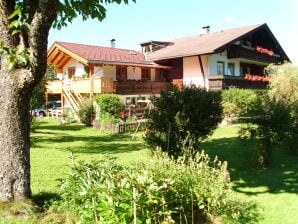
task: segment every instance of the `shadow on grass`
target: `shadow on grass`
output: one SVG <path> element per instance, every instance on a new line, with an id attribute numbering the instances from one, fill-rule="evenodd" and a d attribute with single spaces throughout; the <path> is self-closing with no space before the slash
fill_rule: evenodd
<path id="1" fill-rule="evenodd" d="M 44 122 L 45 125 L 42 125 L 37 128 L 39 129 L 36 129 L 35 133 L 40 133 L 38 132 L 44 133 L 43 129 L 44 130 L 50 131 L 48 130 L 55 131 L 79 131 L 90 128 L 84 125 L 73 124 L 63 125 L 48 125 L 48 124 Z"/>
<path id="2" fill-rule="evenodd" d="M 37 194 L 32 196 L 32 199 L 36 205 L 38 205 L 40 208 L 45 209 L 49 208 L 52 202 L 53 201 L 57 201 L 61 200 L 61 199 L 60 195 L 54 193 L 48 192 L 41 192 Z"/>
<path id="3" fill-rule="evenodd" d="M 208 140 L 202 143 L 201 147 L 209 154 L 211 158 L 217 156 L 219 160 L 228 162 L 228 167 L 233 185 L 233 190 L 249 195 L 255 195 L 263 193 L 280 193 L 284 192 L 298 194 L 298 162 L 297 164 L 298 157 L 288 154 L 280 147 L 275 148 L 271 167 L 264 169 L 256 167 L 254 159 L 256 145 L 251 144 L 247 145 L 238 138 L 236 136 L 231 138 L 224 138 Z"/>
<path id="4" fill-rule="evenodd" d="M 139 140 L 133 139 L 130 134 L 119 135 L 114 134 L 82 136 L 72 135 L 70 132 L 63 134 L 58 135 L 53 132 L 48 131 L 41 133 L 49 136 L 35 136 L 31 137 L 31 145 L 35 147 L 42 144 L 54 144 L 58 145 L 59 149 L 63 151 L 68 151 L 76 153 L 90 153 L 88 154 L 97 153 L 106 153 L 108 154 L 123 153 L 142 150 L 147 147 Z"/>

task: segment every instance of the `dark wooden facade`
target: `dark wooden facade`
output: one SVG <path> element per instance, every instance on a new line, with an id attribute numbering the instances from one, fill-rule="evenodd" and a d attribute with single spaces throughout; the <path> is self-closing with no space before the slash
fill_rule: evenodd
<path id="1" fill-rule="evenodd" d="M 114 82 L 115 87 L 115 93 L 118 94 L 125 95 L 134 94 L 159 94 L 161 90 L 165 90 L 168 88 L 169 84 L 168 82 L 148 81 L 142 82 L 144 81 L 127 81 L 123 82 Z"/>
<path id="2" fill-rule="evenodd" d="M 227 58 L 230 59 L 239 58 L 251 60 L 260 62 L 269 63 L 276 63 L 281 60 L 279 55 L 273 55 L 271 56 L 267 54 L 261 53 L 256 51 L 255 48 L 250 47 L 241 45 L 231 45 L 227 50 Z"/>
<path id="3" fill-rule="evenodd" d="M 258 81 L 253 81 L 244 79 L 244 77 L 240 76 L 225 76 L 219 75 L 213 76 L 215 75 L 210 75 L 208 76 L 209 88 L 213 90 L 227 89 L 233 87 L 248 89 L 265 89 L 267 88 L 268 82 Z"/>

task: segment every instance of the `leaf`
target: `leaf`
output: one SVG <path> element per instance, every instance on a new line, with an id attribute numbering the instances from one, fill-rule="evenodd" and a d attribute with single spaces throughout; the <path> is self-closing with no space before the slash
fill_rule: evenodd
<path id="1" fill-rule="evenodd" d="M 22 7 L 21 3 L 17 4 L 16 4 L 14 12 L 7 18 L 10 19 L 11 19 L 15 17 L 16 16 L 17 16 L 21 15 L 22 11 Z"/>
<path id="2" fill-rule="evenodd" d="M 19 20 L 15 20 L 13 21 L 9 24 L 9 28 L 11 28 L 15 27 L 15 28 L 19 27 L 21 22 Z"/>
<path id="3" fill-rule="evenodd" d="M 12 34 L 13 36 L 21 32 L 19 31 L 21 30 L 13 30 Z"/>

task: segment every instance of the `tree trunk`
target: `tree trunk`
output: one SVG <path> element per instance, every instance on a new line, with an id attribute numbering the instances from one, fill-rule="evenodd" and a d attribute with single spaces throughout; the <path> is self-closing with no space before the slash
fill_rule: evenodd
<path id="1" fill-rule="evenodd" d="M 30 124 L 29 107 L 31 91 L 31 87 L 25 85 L 27 77 L 32 77 L 29 71 L 25 69 L 11 71 L 0 71 L 0 87 L 1 91 L 0 100 L 0 201 L 8 201 L 24 199 L 31 197 L 30 180 Z"/>

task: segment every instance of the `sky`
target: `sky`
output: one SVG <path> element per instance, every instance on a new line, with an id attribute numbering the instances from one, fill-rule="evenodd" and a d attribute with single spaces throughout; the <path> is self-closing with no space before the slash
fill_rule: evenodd
<path id="1" fill-rule="evenodd" d="M 60 41 L 105 46 L 110 47 L 110 39 L 115 39 L 116 47 L 125 49 L 140 50 L 140 43 L 152 40 L 159 41 L 167 41 L 179 38 L 201 34 L 203 26 L 210 25 L 210 31 L 217 31 L 250 25 L 261 24 L 266 23 L 290 59 L 294 64 L 298 65 L 298 0 L 136 0 L 136 3 L 130 2 L 128 5 L 124 4 L 119 5 L 115 4 L 111 4 L 105 5 L 107 12 L 106 18 L 101 22 L 97 20 L 91 20 L 84 21 L 79 17 L 66 27 L 64 27 L 60 30 L 51 29 L 49 35 L 48 48 L 56 41 Z"/>

